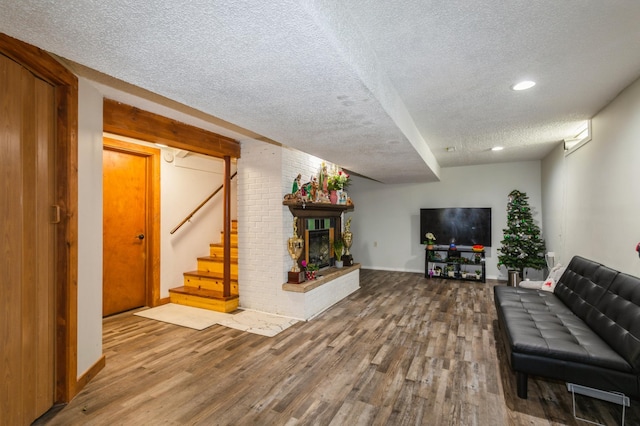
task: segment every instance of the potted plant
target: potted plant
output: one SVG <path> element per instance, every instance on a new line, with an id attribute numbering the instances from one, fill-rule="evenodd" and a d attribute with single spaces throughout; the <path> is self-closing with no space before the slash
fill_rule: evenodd
<path id="1" fill-rule="evenodd" d="M 433 276 L 441 276 L 442 274 L 442 268 L 440 266 L 436 266 L 433 270 L 434 273 Z"/>
<path id="2" fill-rule="evenodd" d="M 467 278 L 467 271 L 463 271 L 465 270 L 461 271 L 461 275 L 463 279 L 466 278 Z"/>
<path id="3" fill-rule="evenodd" d="M 447 265 L 446 267 L 447 275 L 450 277 L 455 277 L 455 269 L 453 265 Z"/>
<path id="4" fill-rule="evenodd" d="M 434 245 L 436 238 L 433 233 L 429 232 L 425 234 L 425 238 L 427 239 L 427 248 L 428 250 L 432 250 L 434 247 Z"/>
<path id="5" fill-rule="evenodd" d="M 343 238 L 335 238 L 333 244 L 335 259 L 335 267 L 338 268 L 342 268 L 343 264 L 342 257 L 344 249 L 344 243 L 342 239 Z"/>
<path id="6" fill-rule="evenodd" d="M 338 171 L 329 176 L 327 180 L 327 189 L 330 193 L 330 200 L 332 204 L 336 204 L 339 198 L 337 192 L 342 192 L 350 183 L 350 175 L 345 172 L 338 170 Z"/>
<path id="7" fill-rule="evenodd" d="M 476 276 L 476 279 L 480 280 L 481 278 L 482 270 L 476 270 L 475 272 Z"/>
<path id="8" fill-rule="evenodd" d="M 306 260 L 302 260 L 301 264 L 305 271 L 306 279 L 309 280 L 314 280 L 316 279 L 316 275 L 319 268 L 318 266 L 312 263 L 307 263 L 307 261 Z"/>

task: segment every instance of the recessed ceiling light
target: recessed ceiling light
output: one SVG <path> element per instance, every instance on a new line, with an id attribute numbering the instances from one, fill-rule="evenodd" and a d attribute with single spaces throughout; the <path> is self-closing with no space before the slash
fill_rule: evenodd
<path id="1" fill-rule="evenodd" d="M 490 149 L 493 151 L 500 151 L 504 149 L 504 147 L 500 146 L 496 146 Z"/>
<path id="2" fill-rule="evenodd" d="M 537 84 L 533 81 L 522 81 L 520 82 L 515 84 L 510 88 L 515 91 L 520 91 L 529 89 L 535 86 Z"/>

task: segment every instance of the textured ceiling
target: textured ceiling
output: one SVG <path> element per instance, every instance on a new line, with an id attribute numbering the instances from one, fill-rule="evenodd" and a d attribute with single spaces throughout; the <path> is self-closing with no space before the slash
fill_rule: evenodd
<path id="1" fill-rule="evenodd" d="M 202 121 L 218 124 L 240 137 L 266 138 L 339 164 L 355 172 L 388 183 L 431 181 L 438 179 L 440 168 L 497 162 L 542 159 L 560 140 L 573 136 L 582 121 L 594 115 L 640 75 L 640 2 L 632 0 L 448 1 L 406 0 L 398 3 L 381 0 L 338 1 L 190 0 L 64 0 L 0 0 L 0 31 L 37 46 L 106 77 L 100 86 L 107 95 L 113 82 L 126 83 L 152 93 L 169 106 L 183 105 Z M 536 80 L 538 84 L 527 92 L 514 92 L 508 87 L 524 78 Z M 498 154 L 489 150 L 495 144 L 506 148 Z"/>

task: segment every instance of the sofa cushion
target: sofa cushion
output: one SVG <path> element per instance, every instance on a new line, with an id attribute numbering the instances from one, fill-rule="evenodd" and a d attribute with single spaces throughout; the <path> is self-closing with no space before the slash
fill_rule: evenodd
<path id="1" fill-rule="evenodd" d="M 531 311 L 549 311 L 571 313 L 571 311 L 558 297 L 553 294 L 548 292 L 544 292 L 539 289 L 529 289 L 517 287 L 513 287 L 495 286 L 494 291 L 495 303 L 497 307 L 504 307 L 509 306 L 516 307 L 526 312 Z"/>
<path id="2" fill-rule="evenodd" d="M 552 278 L 547 278 L 543 283 L 540 289 L 548 292 L 553 292 L 557 284 L 556 280 Z"/>
<path id="3" fill-rule="evenodd" d="M 618 272 L 614 270 L 597 263 L 575 255 L 570 262 L 565 272 L 561 277 L 554 290 L 554 294 L 581 319 L 591 326 L 593 325 L 587 318 L 595 308 L 595 306 L 606 292 L 609 286 L 617 276 Z"/>
<path id="4" fill-rule="evenodd" d="M 640 279 L 623 273 L 619 273 L 609 287 L 606 293 L 600 298 L 593 311 L 589 314 L 587 321 L 593 329 L 597 333 L 613 348 L 624 357 L 633 367 L 635 371 L 640 372 Z"/>
<path id="5" fill-rule="evenodd" d="M 567 267 L 562 265 L 559 263 L 553 267 L 550 271 L 548 276 L 547 279 L 552 279 L 556 282 L 559 281 L 559 280 L 564 273 L 567 268 Z"/>
<path id="6" fill-rule="evenodd" d="M 618 354 L 595 332 L 583 321 L 577 317 L 553 294 L 539 290 L 535 290 L 496 286 L 494 292 L 496 305 L 500 307 L 497 311 L 510 345 L 512 352 L 551 358 L 561 361 L 577 362 L 625 372 L 633 370 L 626 360 Z"/>
<path id="7" fill-rule="evenodd" d="M 535 280 L 525 280 L 520 282 L 518 286 L 523 288 L 538 289 L 542 289 L 548 291 L 553 292 L 555 285 L 558 281 L 566 269 L 566 267 L 560 264 L 556 264 L 550 271 L 545 281 Z"/>

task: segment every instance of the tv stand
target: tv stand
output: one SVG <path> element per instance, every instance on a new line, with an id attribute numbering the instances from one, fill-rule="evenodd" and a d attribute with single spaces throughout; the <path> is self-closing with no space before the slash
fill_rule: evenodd
<path id="1" fill-rule="evenodd" d="M 451 249 L 448 247 L 440 248 L 434 247 L 425 249 L 425 278 L 429 278 L 433 277 L 437 278 L 463 280 L 481 282 L 486 283 L 485 252 L 484 250 L 479 251 L 471 248 L 461 248 Z M 480 270 L 480 275 L 475 272 Z"/>

